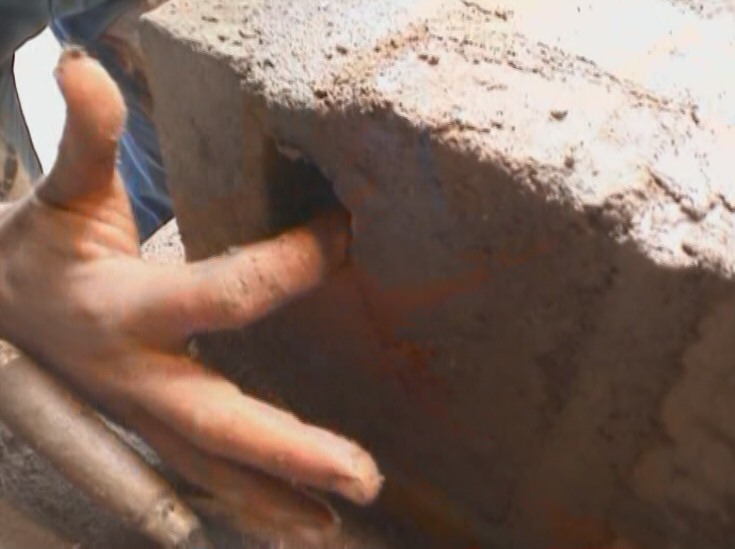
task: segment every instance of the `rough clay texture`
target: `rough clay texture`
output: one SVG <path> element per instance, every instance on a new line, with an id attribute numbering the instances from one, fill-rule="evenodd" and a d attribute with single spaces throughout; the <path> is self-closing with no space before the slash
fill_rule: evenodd
<path id="1" fill-rule="evenodd" d="M 142 37 L 150 65 L 156 115 L 182 237 L 191 260 L 276 233 L 297 194 L 320 180 L 315 165 L 353 216 L 352 264 L 323 289 L 247 331 L 203 340 L 204 355 L 240 380 L 245 388 L 362 441 L 377 457 L 387 477 L 386 493 L 369 517 L 403 528 L 397 547 L 604 548 L 729 548 L 735 535 L 735 389 L 731 372 L 735 353 L 735 196 L 733 151 L 735 123 L 734 31 L 732 2 L 517 0 L 292 0 L 199 2 L 174 0 L 147 17 Z"/>

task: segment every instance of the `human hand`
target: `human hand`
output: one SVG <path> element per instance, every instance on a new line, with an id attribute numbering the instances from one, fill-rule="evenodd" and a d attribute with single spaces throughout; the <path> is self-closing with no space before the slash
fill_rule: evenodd
<path id="1" fill-rule="evenodd" d="M 232 463 L 249 465 L 293 482 L 335 492 L 362 505 L 375 499 L 382 479 L 371 456 L 357 445 L 327 431 L 301 423 L 298 419 L 241 393 L 235 385 L 197 363 L 185 353 L 192 334 L 247 325 L 314 287 L 344 261 L 349 238 L 346 217 L 336 212 L 272 240 L 252 245 L 228 255 L 189 265 L 153 265 L 140 260 L 137 234 L 126 192 L 115 170 L 116 145 L 124 124 L 125 108 L 119 90 L 100 65 L 78 50 L 66 50 L 55 73 L 67 105 L 67 121 L 56 165 L 35 192 L 10 208 L 0 219 L 0 335 L 40 362 L 54 369 L 92 400 L 139 433 L 180 473 L 194 482 L 190 456 L 197 456 L 195 469 L 217 471 Z"/>

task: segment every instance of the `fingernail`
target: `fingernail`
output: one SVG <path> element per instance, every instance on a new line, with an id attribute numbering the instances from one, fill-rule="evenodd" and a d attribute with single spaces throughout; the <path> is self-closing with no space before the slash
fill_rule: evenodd
<path id="1" fill-rule="evenodd" d="M 53 75 L 59 86 L 62 87 L 64 83 L 64 73 L 63 69 L 65 64 L 69 62 L 69 60 L 82 58 L 86 56 L 86 52 L 82 47 L 74 45 L 62 43 L 62 52 L 53 73 Z"/>
<path id="2" fill-rule="evenodd" d="M 374 459 L 365 451 L 360 450 L 353 453 L 353 464 L 354 478 L 349 481 L 345 487 L 353 500 L 361 504 L 368 504 L 375 500 L 381 490 L 384 479 L 380 473 Z"/>
<path id="3" fill-rule="evenodd" d="M 71 44 L 73 45 L 65 45 L 60 57 L 59 64 L 67 62 L 71 59 L 80 59 L 88 56 L 84 48 L 80 46 Z"/>
<path id="4" fill-rule="evenodd" d="M 341 466 L 339 471 L 335 475 L 333 481 L 333 489 L 353 501 L 360 504 L 367 504 L 373 501 L 379 493 L 384 482 L 375 461 L 369 453 L 349 441 L 331 433 L 326 432 L 319 435 L 324 448 L 331 456 L 336 457 Z"/>

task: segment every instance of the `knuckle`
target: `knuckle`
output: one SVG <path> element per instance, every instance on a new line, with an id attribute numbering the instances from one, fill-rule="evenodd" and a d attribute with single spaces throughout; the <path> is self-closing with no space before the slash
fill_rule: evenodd
<path id="1" fill-rule="evenodd" d="M 228 446 L 228 442 L 227 429 L 222 427 L 228 423 L 223 421 L 220 411 L 209 407 L 198 408 L 194 411 L 191 419 L 192 425 L 192 437 L 196 444 L 206 451 L 212 453 L 217 453 L 223 448 Z"/>
<path id="2" fill-rule="evenodd" d="M 251 292 L 248 275 L 241 268 L 220 277 L 219 290 L 217 294 L 216 305 L 218 315 L 225 318 L 242 318 L 247 317 L 250 311 L 250 301 L 249 297 Z"/>

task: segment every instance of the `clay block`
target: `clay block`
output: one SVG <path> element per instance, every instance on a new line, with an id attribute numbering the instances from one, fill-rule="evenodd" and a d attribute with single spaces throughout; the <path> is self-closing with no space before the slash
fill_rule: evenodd
<path id="1" fill-rule="evenodd" d="M 709 68 L 732 59 L 732 41 L 722 35 L 727 9 L 709 19 L 679 2 L 579 2 L 394 0 L 223 1 L 215 3 L 174 0 L 146 17 L 141 37 L 149 60 L 155 110 L 179 226 L 189 259 L 195 260 L 270 236 L 296 220 L 302 202 L 320 201 L 326 185 L 353 214 L 352 264 L 315 294 L 245 331 L 204 338 L 205 356 L 252 392 L 363 442 L 377 457 L 388 479 L 375 514 L 402 532 L 399 547 L 471 548 L 730 547 L 734 536 L 735 456 L 735 390 L 730 369 L 735 354 L 733 277 L 735 234 L 731 102 L 721 99 L 734 89 L 726 80 L 717 91 L 691 74 L 707 43 L 721 44 L 723 61 L 712 53 Z M 626 41 L 619 32 L 643 24 L 637 40 Z"/>

